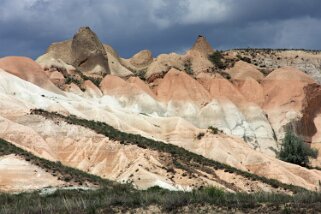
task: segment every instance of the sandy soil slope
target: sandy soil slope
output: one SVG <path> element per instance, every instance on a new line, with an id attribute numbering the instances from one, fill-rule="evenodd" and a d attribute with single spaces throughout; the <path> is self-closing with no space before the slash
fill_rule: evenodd
<path id="1" fill-rule="evenodd" d="M 85 118 L 105 121 L 120 130 L 132 133 L 138 133 L 151 138 L 160 139 L 166 142 L 182 146 L 189 150 L 219 161 L 272 178 L 280 179 L 283 183 L 291 183 L 311 189 L 317 188 L 321 173 L 315 170 L 308 170 L 301 167 L 279 161 L 272 157 L 255 150 L 241 139 L 224 135 L 213 135 L 208 133 L 200 141 L 195 138 L 199 132 L 206 132 L 206 129 L 200 129 L 184 119 L 176 117 L 161 116 L 155 114 L 141 115 L 142 109 L 129 108 L 125 105 L 121 105 L 116 97 L 105 96 L 99 99 L 93 98 L 86 98 L 71 94 L 64 96 L 47 91 L 7 73 L 2 71 L 0 81 L 2 89 L 0 95 L 2 100 L 1 105 L 1 137 L 11 141 L 41 156 L 51 159 L 61 160 L 67 164 L 120 181 L 136 179 L 137 183 L 143 188 L 156 183 L 172 188 L 178 185 L 184 185 L 184 178 L 180 183 L 178 175 L 178 181 L 168 181 L 168 176 L 162 168 L 161 159 L 157 154 L 148 151 L 142 152 L 138 149 L 123 148 L 119 146 L 107 143 L 106 139 L 78 127 L 56 126 L 53 122 L 25 116 L 31 108 L 41 108 L 53 111 L 68 112 Z M 147 181 L 152 177 L 151 172 L 158 175 L 153 180 Z M 196 179 L 194 185 L 201 182 Z M 140 166 L 146 164 L 146 169 Z M 150 169 L 155 168 L 155 173 Z M 135 173 L 138 168 L 139 173 Z M 188 186 L 192 186 L 192 181 Z"/>
<path id="2" fill-rule="evenodd" d="M 124 132 L 142 135 L 148 138 L 183 147 L 190 151 L 250 172 L 313 190 L 320 188 L 321 172 L 317 170 L 311 170 L 280 161 L 276 157 L 287 127 L 291 126 L 295 132 L 313 147 L 321 150 L 320 141 L 321 131 L 321 94 L 319 61 L 321 54 L 296 51 L 236 50 L 220 52 L 217 57 L 226 65 L 221 68 L 209 56 L 214 50 L 204 36 L 199 36 L 192 48 L 183 54 L 169 53 L 153 57 L 151 52 L 147 50 L 140 51 L 129 59 L 122 59 L 112 47 L 101 43 L 95 33 L 88 28 L 81 28 L 72 40 L 53 44 L 48 49 L 47 53 L 37 59 L 37 63 L 30 59 L 21 57 L 6 57 L 0 59 L 0 136 L 25 149 L 50 160 L 58 160 L 66 164 L 104 177 L 122 182 L 133 182 L 139 188 L 147 188 L 156 184 L 169 189 L 189 189 L 196 186 L 212 184 L 230 191 L 250 191 L 243 178 L 217 171 L 211 175 L 201 172 L 186 176 L 185 170 L 175 169 L 175 173 L 168 172 L 172 160 L 165 154 L 136 147 L 121 144 L 83 128 L 58 121 L 47 120 L 39 116 L 29 115 L 30 109 L 38 108 L 61 113 L 66 115 L 71 114 L 90 120 L 102 121 Z M 250 186 L 256 191 L 271 188 L 251 182 Z M 314 166 L 321 166 L 321 151 L 319 157 L 311 162 Z M 210 126 L 221 131 L 212 134 Z M 221 181 L 230 181 L 228 185 Z"/>
<path id="3" fill-rule="evenodd" d="M 41 189 L 45 187 L 62 187 L 65 183 L 39 167 L 31 164 L 27 161 L 18 156 L 13 154 L 0 157 L 0 191 L 8 192 L 12 192 L 29 191 Z"/>

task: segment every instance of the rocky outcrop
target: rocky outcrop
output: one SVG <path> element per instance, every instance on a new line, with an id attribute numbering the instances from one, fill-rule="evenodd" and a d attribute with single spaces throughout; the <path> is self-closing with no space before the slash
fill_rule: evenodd
<path id="1" fill-rule="evenodd" d="M 152 52 L 148 50 L 143 50 L 139 52 L 132 56 L 133 57 L 129 59 L 130 63 L 136 67 L 140 68 L 141 67 L 145 67 L 147 66 L 153 61 Z"/>
<path id="2" fill-rule="evenodd" d="M 200 35 L 199 35 L 191 50 L 192 51 L 197 51 L 207 56 L 208 55 L 212 53 L 213 53 L 214 50 L 210 44 L 204 36 Z"/>
<path id="3" fill-rule="evenodd" d="M 42 68 L 44 70 L 49 73 L 56 71 L 60 72 L 63 75 L 67 77 L 67 76 L 75 74 L 76 69 L 75 68 L 74 66 L 68 64 L 64 61 L 61 59 L 52 57 L 49 53 L 47 53 L 37 58 L 36 61 Z"/>
<path id="4" fill-rule="evenodd" d="M 262 106 L 264 102 L 265 97 L 264 96 L 264 92 L 263 87 L 259 84 L 260 83 L 251 77 L 247 77 L 245 80 L 239 81 L 235 83 L 238 87 L 238 88 L 241 93 L 245 98 L 248 102 L 256 103 L 257 105 Z"/>
<path id="5" fill-rule="evenodd" d="M 172 68 L 175 68 L 180 70 L 184 70 L 184 60 L 185 60 L 184 56 L 175 53 L 172 53 L 168 54 L 162 54 L 157 57 L 149 66 L 146 71 L 145 75 L 144 75 L 148 82 L 152 82 L 151 79 L 153 80 L 158 79 L 154 77 L 162 77 L 166 73 Z"/>
<path id="6" fill-rule="evenodd" d="M 75 84 L 73 83 L 71 83 L 67 85 L 66 84 L 65 89 L 68 93 L 69 92 L 79 95 L 83 95 L 83 91 Z"/>
<path id="7" fill-rule="evenodd" d="M 132 97 L 144 93 L 142 94 L 147 94 L 152 97 L 156 97 L 152 91 L 147 84 L 137 77 L 131 77 L 126 81 L 117 76 L 111 75 L 107 75 L 102 81 L 100 84 L 101 91 L 106 95 L 110 95 L 125 96 Z"/>
<path id="8" fill-rule="evenodd" d="M 316 170 L 310 170 L 277 160 L 275 156 L 280 146 L 285 127 L 289 124 L 293 124 L 297 133 L 321 151 L 319 144 L 321 137 L 321 87 L 308 75 L 295 67 L 283 66 L 274 70 L 274 60 L 278 60 L 280 66 L 287 56 L 289 64 L 304 63 L 305 57 L 279 54 L 271 55 L 271 66 L 256 60 L 264 55 L 256 57 L 254 51 L 250 59 L 239 55 L 239 50 L 224 52 L 220 57 L 225 66 L 219 67 L 207 58 L 214 50 L 204 36 L 199 36 L 192 48 L 184 54 L 162 54 L 153 59 L 151 51 L 146 50 L 140 51 L 129 59 L 122 59 L 111 46 L 102 44 L 95 33 L 88 28 L 81 28 L 72 40 L 56 43 L 50 46 L 47 53 L 37 59 L 38 64 L 29 59 L 0 59 L 0 114 L 11 119 L 0 118 L 0 133 L 3 137 L 31 150 L 36 154 L 45 158 L 59 160 L 68 165 L 108 178 L 119 181 L 132 181 L 140 187 L 146 188 L 159 183 L 171 188 L 175 185 L 185 183 L 174 179 L 165 170 L 168 165 L 163 165 L 163 154 L 144 149 L 129 147 L 74 125 L 58 123 L 32 115 L 27 115 L 30 109 L 38 108 L 61 113 L 65 115 L 72 114 L 82 118 L 104 122 L 126 133 L 138 134 L 154 140 L 177 145 L 190 151 L 244 170 L 291 184 L 295 184 L 313 190 L 319 187 L 320 173 Z M 63 93 L 55 87 L 55 91 L 52 82 L 70 93 Z M 203 177 L 195 177 L 194 183 L 204 182 Z M 313 62 L 319 62 L 317 53 Z M 222 77 L 228 73 L 232 79 Z M 211 126 L 221 131 L 211 131 Z M 229 179 L 225 173 L 223 179 Z M 263 65 L 269 71 L 265 72 Z"/>
<path id="9" fill-rule="evenodd" d="M 119 56 L 116 50 L 111 47 L 111 46 L 107 44 L 103 44 L 103 46 L 107 54 L 109 53 L 114 57 L 117 59 L 119 59 Z"/>
<path id="10" fill-rule="evenodd" d="M 72 40 L 65 40 L 67 41 L 57 42 L 50 45 L 46 52 L 49 56 L 50 54 L 50 58 L 59 59 L 63 60 L 66 63 L 71 65 L 73 64 L 73 60 L 72 56 L 71 49 Z"/>
<path id="11" fill-rule="evenodd" d="M 188 102 L 192 101 L 200 104 L 203 103 L 207 103 L 209 100 L 209 93 L 204 89 L 202 85 L 185 73 L 174 68 L 172 68 L 165 76 L 161 81 L 157 88 L 156 92 L 158 99 L 166 102 L 173 101 L 181 101 Z"/>
<path id="12" fill-rule="evenodd" d="M 106 50 L 110 50 L 114 57 L 118 54 L 109 46 L 103 45 L 95 33 L 88 27 L 81 27 L 71 40 L 61 42 L 53 43 L 47 50 L 46 54 L 40 57 L 36 60 L 44 67 L 46 67 L 57 64 L 63 65 L 64 64 L 72 65 L 75 68 L 79 70 L 85 75 L 93 77 L 102 77 L 110 73 L 108 61 L 108 56 Z M 63 67 L 67 67 L 66 65 Z"/>
<path id="13" fill-rule="evenodd" d="M 63 89 L 65 83 L 65 79 L 63 75 L 61 75 L 63 74 L 57 71 L 52 71 L 54 72 L 51 72 L 49 77 L 52 82 L 57 86 L 62 89 Z"/>
<path id="14" fill-rule="evenodd" d="M 253 65 L 243 61 L 239 61 L 235 63 L 235 65 L 230 69 L 228 69 L 228 73 L 231 75 L 232 79 L 240 80 L 244 80 L 248 77 L 250 77 L 258 81 L 262 80 L 264 77 L 264 75 Z"/>
<path id="15" fill-rule="evenodd" d="M 272 72 L 267 76 L 266 76 L 265 80 L 273 80 L 280 81 L 278 80 L 291 81 L 298 81 L 308 83 L 314 83 L 314 81 L 311 77 L 300 70 L 296 68 L 287 66 L 282 68 L 277 69 Z"/>
<path id="16" fill-rule="evenodd" d="M 184 56 L 184 68 L 185 70 L 189 70 L 189 74 L 196 75 L 203 72 L 207 72 L 213 68 L 213 66 L 212 62 L 210 62 L 208 58 L 210 54 L 212 54 L 214 50 L 204 36 L 198 36 L 193 46 L 190 50 L 188 50 Z"/>
<path id="17" fill-rule="evenodd" d="M 221 162 L 271 178 L 313 189 L 317 188 L 320 173 L 315 170 L 310 170 L 277 160 L 272 156 L 266 155 L 265 150 L 276 142 L 255 143 L 256 141 L 246 142 L 247 137 L 257 136 L 259 142 L 263 139 L 273 139 L 269 130 L 269 124 L 261 109 L 254 105 L 245 105 L 243 109 L 229 100 L 218 98 L 200 109 L 194 103 L 200 100 L 209 99 L 208 91 L 196 80 L 183 71 L 171 70 L 160 84 L 159 89 L 166 98 L 157 108 L 150 106 L 153 100 L 140 89 L 141 99 L 134 99 L 132 94 L 107 95 L 97 99 L 77 96 L 69 93 L 65 96 L 55 95 L 9 74 L 1 72 L 0 85 L 4 88 L 0 91 L 1 99 L 0 114 L 17 120 L 17 124 L 1 118 L 1 137 L 10 140 L 20 146 L 29 149 L 36 154 L 45 158 L 53 157 L 63 163 L 101 176 L 119 181 L 134 178 L 134 183 L 148 189 L 154 183 L 149 179 L 166 181 L 171 184 L 179 183 L 179 179 L 174 182 L 168 179 L 166 172 L 156 170 L 154 174 L 150 173 L 154 166 L 160 166 L 160 170 L 164 167 L 160 164 L 152 164 L 157 156 L 148 149 L 140 150 L 134 150 L 126 145 L 114 147 L 108 138 L 96 134 L 88 129 L 73 125 L 69 125 L 62 122 L 57 123 L 37 116 L 27 114 L 30 108 L 41 108 L 50 111 L 62 112 L 67 115 L 70 113 L 83 118 L 104 122 L 124 132 L 138 134 L 182 147 L 190 151 Z M 116 78 L 123 87 L 132 90 L 128 85 L 134 84 L 139 88 L 145 88 L 137 78 L 126 81 L 118 77 L 107 82 L 106 88 L 115 83 L 114 91 L 120 92 Z M 207 130 L 209 124 L 217 127 L 228 134 L 214 134 Z M 234 94 L 238 90 L 228 81 L 224 79 L 222 86 L 226 85 L 226 90 Z M 166 100 L 177 100 L 183 103 L 182 107 L 168 104 Z M 196 136 L 201 132 L 206 134 L 199 140 Z M 160 175 L 164 175 L 165 179 L 158 179 Z M 112 86 L 106 89 L 113 90 Z M 144 168 L 138 165 L 143 164 Z M 212 90 L 216 90 L 214 86 Z"/>
<path id="18" fill-rule="evenodd" d="M 285 131 L 286 131 L 288 124 L 295 123 L 302 117 L 302 107 L 304 104 L 306 98 L 306 94 L 304 89 L 307 85 L 315 83 L 310 77 L 301 71 L 297 69 L 289 67 L 286 67 L 275 70 L 262 80 L 262 85 L 264 92 L 264 100 L 263 109 L 268 116 L 270 122 L 276 134 L 277 139 L 283 139 Z"/>
<path id="19" fill-rule="evenodd" d="M 12 56 L 14 57 L 5 57 L 0 59 L 0 69 L 2 69 L 9 73 L 10 73 L 22 79 L 30 82 L 38 86 L 59 94 L 63 94 L 63 92 L 56 87 L 48 78 L 48 77 L 40 66 L 35 62 L 31 59 L 26 57 L 16 57 Z"/>
<path id="20" fill-rule="evenodd" d="M 279 68 L 288 66 L 297 68 L 312 77 L 316 81 L 320 84 L 321 82 L 321 51 L 297 50 L 284 50 L 262 49 L 245 49 L 243 50 L 232 50 L 226 52 L 233 54 L 239 58 L 244 58 L 248 60 L 252 64 L 256 65 L 260 70 L 267 74 L 272 71 Z"/>
<path id="21" fill-rule="evenodd" d="M 82 85 L 85 90 L 85 95 L 89 96 L 90 97 L 101 97 L 102 95 L 102 93 L 98 87 L 89 80 L 86 80 Z"/>
<path id="22" fill-rule="evenodd" d="M 102 43 L 99 40 L 96 34 L 88 27 L 82 27 L 74 36 L 71 45 L 72 64 L 83 72 L 87 75 L 92 76 L 92 75 L 97 76 L 104 76 L 110 73 L 108 62 L 107 54 Z"/>

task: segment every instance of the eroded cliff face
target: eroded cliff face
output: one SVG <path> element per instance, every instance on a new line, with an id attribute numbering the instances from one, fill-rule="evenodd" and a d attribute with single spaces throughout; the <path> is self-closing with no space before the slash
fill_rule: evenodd
<path id="1" fill-rule="evenodd" d="M 310 143 L 312 142 L 312 140 L 313 136 L 317 134 L 318 130 L 314 121 L 317 116 L 317 115 L 321 113 L 321 87 L 320 85 L 315 83 L 316 84 L 310 84 L 304 87 L 305 99 L 303 103 L 302 111 L 302 116 L 298 122 L 296 124 L 296 130 L 297 134 L 298 134 L 305 139 L 304 140 Z"/>
<path id="2" fill-rule="evenodd" d="M 73 39 L 67 42 L 53 44 L 45 55 L 38 58 L 36 62 L 22 58 L 0 59 L 0 123 L 1 129 L 0 136 L 37 155 L 52 160 L 58 160 L 67 165 L 120 182 L 133 181 L 138 188 L 146 188 L 157 185 L 170 189 L 188 189 L 206 185 L 215 185 L 230 191 L 251 191 L 243 185 L 249 180 L 216 170 L 212 174 L 204 171 L 186 176 L 186 171 L 174 167 L 177 173 L 169 173 L 167 169 L 173 166 L 173 160 L 166 154 L 123 144 L 78 126 L 29 115 L 30 110 L 35 108 L 58 112 L 65 115 L 72 114 L 85 119 L 104 122 L 123 132 L 137 134 L 169 144 L 177 145 L 197 154 L 256 174 L 313 190 L 317 188 L 321 175 L 318 170 L 310 170 L 280 161 L 276 157 L 287 125 L 293 123 L 298 134 L 318 149 L 321 137 L 320 115 L 321 111 L 321 90 L 315 75 L 310 76 L 296 67 L 283 67 L 275 69 L 271 64 L 268 71 L 263 69 L 261 65 L 267 65 L 263 59 L 267 53 L 255 52 L 249 62 L 240 50 L 222 52 L 219 60 L 227 66 L 218 66 L 207 58 L 213 50 L 204 37 L 198 37 L 193 47 L 184 54 L 163 54 L 154 58 L 149 50 L 145 50 L 136 54 L 130 59 L 122 59 L 112 47 L 102 44 L 95 35 L 84 27 Z M 280 52 L 271 53 L 271 60 L 283 61 L 282 56 L 290 58 L 289 62 L 297 62 L 297 56 L 292 54 Z M 262 184 L 251 184 L 255 191 L 273 189 Z M 317 166 L 321 164 L 317 159 L 312 163 Z M 231 185 L 233 179 L 236 179 L 235 186 Z M 97 68 L 106 70 L 97 73 Z M 303 57 L 313 57 L 308 54 Z M 222 181 L 229 181 L 228 185 Z M 87 63 L 91 65 L 83 67 Z"/>

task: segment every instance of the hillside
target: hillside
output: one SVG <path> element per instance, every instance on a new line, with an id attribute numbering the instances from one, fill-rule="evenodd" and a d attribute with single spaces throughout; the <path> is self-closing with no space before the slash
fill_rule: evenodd
<path id="1" fill-rule="evenodd" d="M 24 57 L 0 57 L 0 150 L 0 191 L 6 194 L 37 191 L 44 192 L 59 190 L 65 195 L 70 191 L 82 191 L 84 198 L 100 193 L 101 188 L 125 188 L 130 197 L 142 194 L 156 194 L 160 191 L 169 197 L 175 197 L 176 192 L 196 204 L 200 201 L 190 194 L 203 194 L 208 206 L 221 206 L 211 194 L 208 200 L 207 188 L 218 188 L 219 194 L 225 194 L 225 205 L 240 193 L 249 198 L 245 205 L 263 191 L 262 203 L 273 203 L 266 194 L 274 194 L 291 204 L 306 203 L 301 194 L 313 194 L 317 202 L 321 185 L 321 52 L 300 50 L 285 50 L 253 49 L 216 51 L 203 36 L 198 36 L 191 48 L 183 54 L 172 53 L 155 56 L 148 50 L 142 50 L 128 59 L 122 58 L 109 44 L 103 44 L 90 28 L 84 27 L 77 32 L 72 39 L 52 44 L 43 55 L 34 60 Z M 304 140 L 305 144 L 319 151 L 318 157 L 310 159 L 310 165 L 305 167 L 279 160 L 278 155 L 287 129 L 291 131 Z M 135 209 L 143 204 L 156 212 L 161 212 L 163 205 L 152 201 L 141 201 L 135 206 L 127 201 L 122 203 Z M 186 201 L 179 209 L 191 209 Z M 100 211 L 104 211 L 105 202 L 99 202 Z M 119 203 L 111 202 L 117 211 Z M 0 198 L 9 209 L 11 205 Z M 316 204 L 317 210 L 321 204 Z"/>

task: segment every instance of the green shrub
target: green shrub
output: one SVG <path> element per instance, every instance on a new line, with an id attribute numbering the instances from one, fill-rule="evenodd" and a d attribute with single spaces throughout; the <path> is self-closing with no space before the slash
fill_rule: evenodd
<path id="1" fill-rule="evenodd" d="M 190 59 L 188 59 L 184 64 L 184 69 L 187 74 L 192 75 L 193 75 L 193 73 L 192 64 Z"/>
<path id="2" fill-rule="evenodd" d="M 138 70 L 136 73 L 136 77 L 137 75 L 140 79 L 145 81 L 146 80 L 145 75 L 147 71 L 145 70 L 147 69 L 142 69 L 144 70 Z"/>
<path id="3" fill-rule="evenodd" d="M 197 134 L 196 138 L 199 140 L 201 140 L 205 135 L 205 133 L 201 132 Z"/>
<path id="4" fill-rule="evenodd" d="M 82 75 L 82 78 L 85 80 L 89 80 L 95 85 L 99 88 L 100 84 L 102 80 L 102 78 L 97 78 L 84 75 Z"/>
<path id="5" fill-rule="evenodd" d="M 76 78 L 72 77 L 73 76 L 69 76 L 65 78 L 65 84 L 75 83 L 76 85 L 80 85 L 81 83 L 81 81 Z"/>
<path id="6" fill-rule="evenodd" d="M 283 143 L 279 154 L 279 158 L 284 161 L 303 166 L 307 166 L 309 163 L 309 157 L 317 157 L 317 150 L 310 148 L 302 139 L 298 137 L 294 134 L 292 132 L 288 131 L 288 133 L 287 131 L 284 140 L 283 138 Z"/>
<path id="7" fill-rule="evenodd" d="M 222 75 L 222 77 L 223 77 L 228 80 L 232 79 L 231 78 L 231 75 L 228 73 L 223 71 L 218 73 Z"/>
<path id="8" fill-rule="evenodd" d="M 216 134 L 221 133 L 223 132 L 219 129 L 215 127 L 211 126 L 207 128 L 209 129 L 209 130 L 212 134 Z"/>
<path id="9" fill-rule="evenodd" d="M 259 176 L 246 171 L 243 171 L 220 162 L 214 161 L 216 160 L 209 159 L 178 146 L 147 138 L 136 134 L 126 133 L 116 129 L 113 127 L 103 122 L 88 120 L 79 118 L 73 115 L 64 116 L 56 112 L 49 112 L 45 110 L 41 109 L 33 109 L 30 114 L 41 115 L 49 119 L 53 119 L 58 118 L 68 123 L 85 127 L 93 130 L 97 133 L 105 135 L 111 139 L 119 141 L 121 144 L 126 145 L 131 144 L 145 149 L 147 148 L 153 150 L 170 154 L 173 160 L 173 164 L 178 168 L 181 166 L 187 169 L 193 169 L 193 164 L 199 166 L 199 165 L 204 166 L 214 167 L 215 170 L 220 169 L 224 169 L 228 171 L 228 172 L 232 172 L 252 180 L 257 180 L 270 185 L 273 187 L 281 187 L 290 190 L 295 193 L 298 192 L 305 191 L 304 188 L 292 185 L 282 183 L 277 180 Z M 217 131 L 217 133 L 222 132 L 222 131 L 214 127 L 209 127 L 210 130 Z"/>
<path id="10" fill-rule="evenodd" d="M 214 198 L 219 198 L 224 197 L 225 192 L 223 190 L 216 187 L 207 187 L 203 190 L 209 197 Z"/>
<path id="11" fill-rule="evenodd" d="M 214 51 L 213 53 L 209 55 L 209 59 L 213 64 L 214 65 L 218 68 L 221 69 L 225 69 L 226 67 L 226 66 L 223 62 L 223 60 L 222 62 L 223 57 L 220 51 Z"/>

